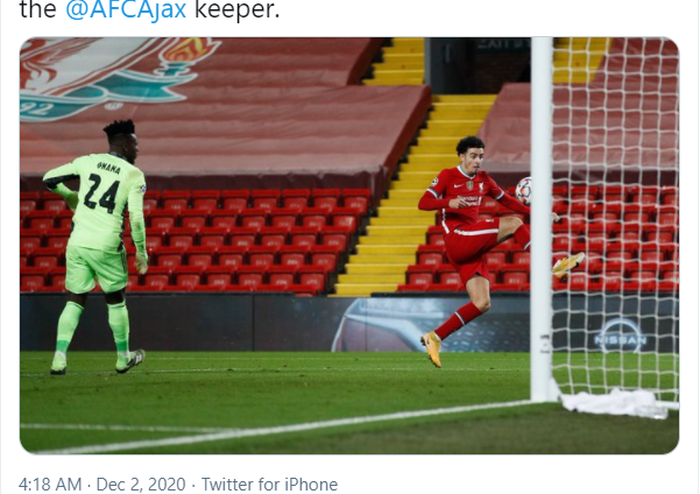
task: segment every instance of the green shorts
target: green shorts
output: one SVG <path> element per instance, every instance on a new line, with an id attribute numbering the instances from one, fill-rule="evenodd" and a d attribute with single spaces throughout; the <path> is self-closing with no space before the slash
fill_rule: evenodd
<path id="1" fill-rule="evenodd" d="M 81 247 L 68 245 L 66 251 L 66 274 L 65 287 L 70 293 L 81 294 L 94 290 L 96 279 L 104 293 L 110 293 L 119 291 L 125 288 L 128 280 L 126 254 L 125 252 L 108 252 Z"/>

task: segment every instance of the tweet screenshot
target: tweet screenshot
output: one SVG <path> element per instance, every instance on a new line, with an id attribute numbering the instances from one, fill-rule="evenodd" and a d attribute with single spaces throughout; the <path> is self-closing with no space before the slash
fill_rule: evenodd
<path id="1" fill-rule="evenodd" d="M 0 490 L 1 494 L 332 493 L 346 494 L 667 492 L 699 494 L 698 333 L 698 59 L 698 6 L 682 0 L 574 4 L 549 0 L 423 3 L 301 0 L 6 0 L 0 4 L 0 218 Z"/>

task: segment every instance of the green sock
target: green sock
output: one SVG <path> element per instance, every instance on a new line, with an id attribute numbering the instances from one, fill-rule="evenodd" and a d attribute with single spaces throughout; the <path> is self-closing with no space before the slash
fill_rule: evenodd
<path id="1" fill-rule="evenodd" d="M 56 351 L 65 356 L 75 331 L 78 325 L 83 310 L 82 306 L 74 302 L 68 301 L 59 318 L 56 345 Z"/>
<path id="2" fill-rule="evenodd" d="M 129 317 L 125 301 L 117 304 L 108 304 L 108 321 L 113 333 L 117 351 L 119 361 L 129 360 Z"/>

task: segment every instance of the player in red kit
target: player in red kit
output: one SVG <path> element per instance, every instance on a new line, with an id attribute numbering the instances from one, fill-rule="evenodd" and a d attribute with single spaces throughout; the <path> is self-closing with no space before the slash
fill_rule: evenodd
<path id="1" fill-rule="evenodd" d="M 500 217 L 479 221 L 479 209 L 484 197 L 490 196 L 516 213 L 530 214 L 530 208 L 504 192 L 490 176 L 481 169 L 484 158 L 484 142 L 477 137 L 469 136 L 459 142 L 456 149 L 461 163 L 457 167 L 443 170 L 435 179 L 419 201 L 418 208 L 422 210 L 440 210 L 439 222 L 442 227 L 448 260 L 457 270 L 466 287 L 470 302 L 460 308 L 438 328 L 421 336 L 421 342 L 426 347 L 430 359 L 436 367 L 441 367 L 439 352 L 442 342 L 445 338 L 488 310 L 491 306 L 489 273 L 484 257 L 494 246 L 512 237 L 525 250 L 529 251 L 530 239 L 530 228 L 518 217 Z M 561 278 L 583 261 L 584 254 L 580 253 L 558 261 L 553 270 L 554 275 Z M 559 221 L 558 216 L 552 212 L 552 221 Z"/>

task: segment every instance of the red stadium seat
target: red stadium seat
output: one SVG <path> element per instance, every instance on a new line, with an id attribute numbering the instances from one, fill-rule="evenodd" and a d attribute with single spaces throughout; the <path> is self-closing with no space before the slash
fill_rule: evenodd
<path id="1" fill-rule="evenodd" d="M 299 246 L 310 246 L 316 244 L 319 232 L 319 227 L 303 227 L 299 226 L 297 227 L 292 227 L 289 232 L 290 245 Z"/>
<path id="2" fill-rule="evenodd" d="M 21 270 L 20 275 L 20 291 L 27 292 L 33 292 L 41 289 L 46 285 L 47 269 L 29 267 Z"/>
<path id="3" fill-rule="evenodd" d="M 319 292 L 323 292 L 327 291 L 327 285 L 328 279 L 327 270 L 321 267 L 310 265 L 303 265 L 298 268 L 297 274 L 299 283 L 305 285 L 309 285 L 315 288 Z"/>
<path id="4" fill-rule="evenodd" d="M 211 266 L 205 270 L 203 274 L 205 285 L 212 287 L 219 287 L 223 288 L 231 284 L 233 280 L 233 275 L 235 271 L 234 267 Z"/>
<path id="5" fill-rule="evenodd" d="M 71 232 L 69 228 L 63 229 L 55 229 L 46 233 L 46 247 L 59 249 L 61 250 L 65 250 Z"/>
<path id="6" fill-rule="evenodd" d="M 647 242 L 654 243 L 674 243 L 674 233 L 671 231 L 665 231 L 653 230 L 646 232 L 646 238 Z"/>
<path id="7" fill-rule="evenodd" d="M 251 192 L 251 206 L 254 208 L 270 209 L 279 207 L 281 195 L 281 191 L 277 189 L 253 189 Z"/>
<path id="8" fill-rule="evenodd" d="M 502 282 L 505 284 L 523 286 L 529 282 L 528 277 L 528 273 L 524 271 L 503 271 L 502 274 Z"/>
<path id="9" fill-rule="evenodd" d="M 284 189 L 282 192 L 282 207 L 287 208 L 301 209 L 309 206 L 309 202 L 311 194 L 311 189 Z"/>
<path id="10" fill-rule="evenodd" d="M 279 252 L 279 264 L 299 267 L 306 264 L 310 247 L 309 245 L 285 245 L 280 247 Z"/>
<path id="11" fill-rule="evenodd" d="M 520 252 L 514 252 L 512 258 L 512 264 L 515 266 L 524 267 L 529 270 L 530 262 L 530 252 L 522 251 Z"/>
<path id="12" fill-rule="evenodd" d="M 57 213 L 53 211 L 35 210 L 29 214 L 26 223 L 28 228 L 33 229 L 47 231 L 55 228 Z"/>
<path id="13" fill-rule="evenodd" d="M 371 196 L 371 191 L 367 188 L 348 188 L 342 190 L 341 194 L 343 198 L 343 206 L 354 210 L 361 215 L 364 215 L 368 213 Z"/>
<path id="14" fill-rule="evenodd" d="M 348 227 L 342 226 L 323 226 L 319 233 L 319 240 L 322 245 L 336 246 L 340 251 L 344 251 L 348 248 L 349 232 Z"/>
<path id="15" fill-rule="evenodd" d="M 426 244 L 429 245 L 444 246 L 444 239 L 443 230 L 440 225 L 433 225 L 428 227 L 426 234 Z"/>
<path id="16" fill-rule="evenodd" d="M 195 240 L 197 233 L 196 229 L 179 227 L 171 228 L 168 232 L 168 245 L 171 247 L 178 247 L 183 249 L 187 249 L 195 244 Z"/>
<path id="17" fill-rule="evenodd" d="M 456 289 L 464 289 L 464 284 L 459 274 L 451 264 L 442 264 L 437 267 L 436 273 L 437 283 L 443 284 L 456 285 Z"/>
<path id="18" fill-rule="evenodd" d="M 222 209 L 230 210 L 241 211 L 247 208 L 250 196 L 250 191 L 246 190 L 224 190 L 221 194 Z"/>
<path id="19" fill-rule="evenodd" d="M 445 257 L 443 248 L 439 246 L 419 245 L 416 255 L 416 264 L 423 265 L 434 265 L 436 266 L 442 264 Z"/>
<path id="20" fill-rule="evenodd" d="M 230 245 L 234 246 L 249 247 L 255 244 L 256 242 L 258 231 L 259 229 L 255 228 L 239 227 L 230 230 L 229 235 Z"/>
<path id="21" fill-rule="evenodd" d="M 226 227 L 222 227 L 205 227 L 200 229 L 198 238 L 200 247 L 205 247 L 211 250 L 215 250 L 226 244 L 227 237 L 229 234 L 229 229 Z"/>
<path id="22" fill-rule="evenodd" d="M 248 248 L 248 263 L 250 266 L 266 268 L 274 264 L 279 249 L 273 246 L 267 246 L 255 245 Z"/>
<path id="23" fill-rule="evenodd" d="M 56 213 L 59 213 L 66 210 L 67 206 L 65 200 L 57 196 L 53 199 L 44 199 L 42 205 L 42 209 L 46 211 L 52 211 Z"/>
<path id="24" fill-rule="evenodd" d="M 660 194 L 661 196 L 661 203 L 664 205 L 678 205 L 678 188 L 674 186 L 666 186 L 661 188 Z"/>
<path id="25" fill-rule="evenodd" d="M 342 226 L 348 228 L 348 230 L 352 232 L 356 231 L 359 224 L 359 220 L 357 212 L 352 209 L 336 207 L 331 212 L 331 224 L 335 226 Z"/>
<path id="26" fill-rule="evenodd" d="M 223 227 L 229 229 L 234 228 L 237 224 L 238 213 L 236 211 L 229 209 L 223 209 L 217 210 L 211 212 L 209 217 L 210 217 L 211 226 L 216 227 Z"/>
<path id="27" fill-rule="evenodd" d="M 171 228 L 175 227 L 180 211 L 176 209 L 157 209 L 150 212 L 149 217 L 149 226 L 155 228 L 168 232 L 167 231 Z"/>
<path id="28" fill-rule="evenodd" d="M 186 262 L 187 266 L 191 266 L 203 269 L 209 268 L 213 263 L 215 253 L 207 246 L 200 246 L 188 249 L 186 253 Z"/>
<path id="29" fill-rule="evenodd" d="M 29 199 L 20 199 L 20 216 L 23 217 L 27 215 L 31 212 L 37 209 L 37 200 Z"/>
<path id="30" fill-rule="evenodd" d="M 270 225 L 276 227 L 284 227 L 289 229 L 297 225 L 299 210 L 295 208 L 275 208 L 270 210 L 269 219 L 270 217 Z"/>
<path id="31" fill-rule="evenodd" d="M 297 269 L 295 266 L 287 265 L 277 265 L 271 266 L 267 269 L 268 283 L 270 285 L 281 287 L 287 287 L 295 283 L 297 273 Z"/>
<path id="32" fill-rule="evenodd" d="M 317 208 L 332 209 L 339 205 L 341 196 L 340 189 L 332 188 L 325 188 L 321 189 L 313 189 L 312 192 L 313 206 Z"/>
<path id="33" fill-rule="evenodd" d="M 180 289 L 191 290 L 202 282 L 202 278 L 203 268 L 196 266 L 182 266 L 173 272 L 174 283 L 176 287 Z"/>
<path id="34" fill-rule="evenodd" d="M 257 228 L 261 228 L 267 224 L 268 209 L 262 208 L 248 208 L 241 211 L 239 216 L 240 220 L 240 224 L 242 227 Z"/>
<path id="35" fill-rule="evenodd" d="M 210 212 L 218 207 L 221 191 L 213 189 L 214 190 L 196 190 L 192 192 L 191 202 L 194 209 L 203 210 Z"/>
<path id="36" fill-rule="evenodd" d="M 172 268 L 170 267 L 158 265 L 156 266 L 151 266 L 148 271 L 143 277 L 143 285 L 151 289 L 162 289 L 170 284 L 170 280 Z"/>
<path id="37" fill-rule="evenodd" d="M 484 257 L 488 269 L 497 272 L 501 269 L 506 265 L 506 252 L 488 252 Z"/>
<path id="38" fill-rule="evenodd" d="M 247 251 L 247 247 L 243 246 L 223 246 L 218 249 L 217 261 L 216 265 L 218 266 L 231 268 L 232 267 L 236 267 L 244 264 Z"/>
<path id="39" fill-rule="evenodd" d="M 334 246 L 328 246 L 319 245 L 315 246 L 312 246 L 309 255 L 310 264 L 316 266 L 320 266 L 330 271 L 334 271 L 337 267 L 339 258 L 339 254 L 337 250 Z"/>
<path id="40" fill-rule="evenodd" d="M 435 282 L 436 265 L 415 265 L 408 265 L 406 273 L 406 284 L 411 285 L 421 285 L 426 286 Z"/>
<path id="41" fill-rule="evenodd" d="M 314 227 L 320 227 L 324 226 L 328 224 L 328 211 L 322 208 L 306 208 L 301 210 L 300 214 L 301 220 L 301 226 Z"/>
<path id="42" fill-rule="evenodd" d="M 175 247 L 170 246 L 166 247 L 162 247 L 154 251 L 155 259 L 155 266 L 172 270 L 173 269 L 183 264 L 182 259 L 185 249 L 181 247 Z"/>
<path id="43" fill-rule="evenodd" d="M 47 271 L 58 266 L 64 259 L 64 250 L 60 248 L 43 247 L 35 249 L 32 254 L 33 264 L 34 267 L 43 269 Z"/>
<path id="44" fill-rule="evenodd" d="M 236 284 L 246 288 L 255 289 L 264 283 L 266 272 L 266 268 L 259 266 L 240 266 L 235 273 Z"/>
<path id="45" fill-rule="evenodd" d="M 288 228 L 284 227 L 276 227 L 273 226 L 261 228 L 258 234 L 260 245 L 265 246 L 278 248 L 287 243 L 288 232 Z"/>
<path id="46" fill-rule="evenodd" d="M 167 209 L 183 210 L 188 207 L 191 195 L 191 191 L 187 190 L 166 190 L 161 192 L 161 200 L 162 208 Z"/>
<path id="47" fill-rule="evenodd" d="M 40 247 L 43 241 L 45 233 L 45 230 L 35 229 L 20 229 L 20 249 L 30 252 L 39 247 Z"/>
<path id="48" fill-rule="evenodd" d="M 209 216 L 209 209 L 200 208 L 198 209 L 187 209 L 182 211 L 180 215 L 180 226 L 193 229 L 197 231 L 206 226 Z"/>

